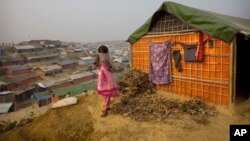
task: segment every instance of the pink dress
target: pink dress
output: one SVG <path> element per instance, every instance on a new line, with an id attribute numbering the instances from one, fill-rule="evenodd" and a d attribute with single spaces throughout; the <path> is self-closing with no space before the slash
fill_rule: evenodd
<path id="1" fill-rule="evenodd" d="M 113 97 L 118 96 L 117 89 L 118 91 L 118 86 L 114 80 L 112 75 L 111 73 L 106 66 L 107 65 L 101 64 L 99 64 L 98 69 L 99 69 L 97 83 L 97 90 L 100 95 L 107 97 Z"/>

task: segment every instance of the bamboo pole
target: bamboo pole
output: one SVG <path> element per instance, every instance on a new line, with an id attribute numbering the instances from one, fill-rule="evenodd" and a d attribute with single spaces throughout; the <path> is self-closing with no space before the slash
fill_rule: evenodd
<path id="1" fill-rule="evenodd" d="M 181 86 L 180 75 L 180 73 L 178 73 L 178 80 L 180 85 L 178 85 Z M 182 88 L 180 87 L 180 96 L 182 92 Z M 181 38 L 179 34 L 178 38 L 179 40 L 177 41 L 180 41 Z M 181 60 L 180 58 L 180 63 L 181 68 L 182 70 L 183 66 L 181 66 Z M 179 27 L 178 25 L 177 29 L 178 31 L 178 27 Z M 181 48 L 180 51 L 181 53 Z M 177 38 L 177 37 L 176 36 L 176 38 Z M 175 45 L 176 47 L 176 44 Z"/>
<path id="2" fill-rule="evenodd" d="M 189 29 L 191 30 L 179 31 L 181 32 L 176 31 L 172 32 L 160 32 L 148 33 L 144 36 L 142 37 L 147 38 L 157 37 L 166 36 L 173 36 L 184 35 L 197 33 L 197 30 L 195 29 Z"/>
<path id="3" fill-rule="evenodd" d="M 196 81 L 205 82 L 219 84 L 228 85 L 229 83 L 217 81 L 213 81 L 209 79 L 206 80 L 202 79 L 203 80 L 189 77 L 181 77 L 180 75 L 180 79 L 182 79 L 183 81 L 183 79 L 187 80 L 191 80 Z M 179 78 L 177 76 L 173 76 L 175 78 Z"/>
<path id="4" fill-rule="evenodd" d="M 196 70 L 195 68 L 196 74 L 197 77 L 198 75 L 198 61 L 196 64 Z M 198 96 L 198 83 L 196 83 L 196 96 Z M 197 43 L 197 36 L 195 36 L 195 40 Z"/>
<path id="5" fill-rule="evenodd" d="M 229 106 L 232 108 L 233 103 L 235 103 L 236 93 L 236 66 L 235 68 L 237 61 L 236 63 L 237 57 L 237 51 L 236 46 L 237 48 L 236 44 L 237 40 L 235 39 L 229 44 L 230 48 L 230 71 L 229 75 L 230 79 L 229 86 L 229 99 L 228 97 L 229 102 Z"/>
<path id="6" fill-rule="evenodd" d="M 228 85 L 224 84 L 212 84 L 218 86 L 219 86 L 226 89 L 229 88 Z M 203 83 L 204 86 L 208 86 L 210 84 L 206 84 L 205 82 L 205 84 L 202 82 L 201 82 L 197 81 L 199 82 L 194 82 L 192 83 L 202 84 Z M 189 82 L 189 80 L 180 80 L 183 82 Z M 199 89 L 197 90 L 201 90 L 203 89 Z M 224 95 L 226 94 L 221 94 Z M 194 87 L 193 89 L 195 89 Z M 219 94 L 218 92 L 217 94 Z M 205 90 L 204 89 L 204 91 L 205 91 Z"/>
<path id="7" fill-rule="evenodd" d="M 134 58 L 132 58 L 132 45 L 130 45 L 130 52 L 129 50 L 130 57 L 129 55 L 130 58 L 129 63 L 130 67 L 129 65 L 130 69 L 129 67 L 130 71 L 131 71 L 133 67 L 132 64 L 132 60 L 134 60 Z"/>
<path id="8" fill-rule="evenodd" d="M 192 88 L 191 90 L 192 86 L 192 79 L 190 79 L 190 97 L 192 97 Z M 192 63 L 188 63 L 191 65 L 189 65 L 190 69 L 190 78 L 192 75 Z M 189 41 L 190 45 L 192 41 L 191 39 L 191 36 L 189 34 Z"/>
<path id="9" fill-rule="evenodd" d="M 222 87 L 220 87 L 220 105 L 222 105 Z M 222 53 L 223 49 L 222 42 L 221 43 L 220 50 Z M 223 69 L 223 67 L 222 63 L 221 63 L 220 68 L 221 72 Z M 222 73 L 220 73 L 221 77 L 220 78 L 222 83 L 223 80 Z M 221 56 L 220 58 L 220 62 L 224 62 L 223 61 L 223 60 Z"/>
<path id="10" fill-rule="evenodd" d="M 207 92 L 211 94 L 215 94 L 220 95 L 218 94 L 220 93 L 212 92 L 208 90 L 209 91 L 205 91 L 203 92 Z M 196 88 L 192 88 L 190 89 L 196 90 Z M 221 94 L 223 95 L 221 96 L 229 96 L 227 95 Z M 184 88 L 182 86 L 179 87 Z M 197 89 L 200 90 L 202 89 Z"/>
<path id="11" fill-rule="evenodd" d="M 175 92 L 177 92 L 177 81 L 175 81 Z M 174 50 L 176 50 L 176 45 L 174 45 Z M 175 68 L 174 66 L 173 68 Z M 175 37 L 176 39 L 176 36 Z M 175 39 L 175 41 L 176 41 L 176 40 Z M 172 53 L 171 52 L 171 54 L 172 54 Z M 178 75 L 179 77 L 179 74 Z"/>
<path id="12" fill-rule="evenodd" d="M 214 73 L 213 71 L 214 75 L 214 78 L 216 78 L 216 65 L 214 64 L 213 63 L 214 67 Z M 214 104 L 216 104 L 216 95 L 214 93 Z M 215 45 L 214 50 L 214 54 L 216 54 L 216 49 L 217 47 Z M 214 61 L 217 62 L 216 59 L 218 58 L 214 57 Z M 216 88 L 214 84 L 214 91 L 216 91 Z"/>

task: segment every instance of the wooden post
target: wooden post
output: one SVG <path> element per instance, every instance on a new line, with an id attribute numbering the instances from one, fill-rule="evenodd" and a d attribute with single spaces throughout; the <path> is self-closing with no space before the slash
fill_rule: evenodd
<path id="1" fill-rule="evenodd" d="M 129 68 L 130 72 L 132 69 L 132 58 L 133 60 L 132 55 L 132 44 L 130 44 L 130 45 L 129 58 L 130 56 L 129 65 L 130 65 Z"/>
<path id="2" fill-rule="evenodd" d="M 229 107 L 232 108 L 233 108 L 233 104 L 235 103 L 236 91 L 236 62 L 237 54 L 236 56 L 237 51 L 236 46 L 237 48 L 236 43 L 236 37 L 230 44 L 230 72 L 229 76 L 230 74 L 229 87 L 229 95 L 228 99 Z"/>

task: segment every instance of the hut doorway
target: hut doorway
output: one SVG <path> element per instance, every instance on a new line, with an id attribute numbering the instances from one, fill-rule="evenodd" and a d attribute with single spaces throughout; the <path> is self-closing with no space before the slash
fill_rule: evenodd
<path id="1" fill-rule="evenodd" d="M 245 35 L 243 35 L 239 34 L 238 36 L 237 34 L 237 41 L 236 39 L 237 44 L 236 53 L 236 95 L 235 100 L 236 103 L 240 103 L 244 101 L 249 99 L 250 91 L 250 66 L 249 68 L 250 60 L 250 38 L 245 37 Z"/>

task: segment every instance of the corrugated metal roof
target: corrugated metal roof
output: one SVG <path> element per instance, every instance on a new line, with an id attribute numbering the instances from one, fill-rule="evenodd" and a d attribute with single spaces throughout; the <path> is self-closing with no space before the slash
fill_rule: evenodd
<path id="1" fill-rule="evenodd" d="M 19 95 L 26 92 L 31 91 L 33 91 L 33 86 L 28 86 L 24 89 L 18 89 L 14 91 L 13 92 L 14 95 Z"/>
<path id="2" fill-rule="evenodd" d="M 0 81 L 0 85 L 6 85 L 6 83 L 2 81 Z"/>
<path id="3" fill-rule="evenodd" d="M 49 87 L 54 85 L 58 85 L 64 82 L 68 82 L 72 80 L 71 79 L 67 77 L 65 78 L 66 77 L 62 78 L 59 78 L 55 80 L 46 80 L 41 82 L 45 87 Z"/>
<path id="4" fill-rule="evenodd" d="M 39 67 L 40 69 L 46 73 L 48 73 L 60 71 L 62 70 L 62 67 L 59 65 L 50 65 L 52 66 Z"/>
<path id="5" fill-rule="evenodd" d="M 55 57 L 60 55 L 58 53 L 54 53 L 52 54 L 43 55 L 31 56 L 30 56 L 25 57 L 29 60 L 40 59 L 50 57 Z"/>
<path id="6" fill-rule="evenodd" d="M 127 56 L 123 56 L 122 59 L 123 62 L 129 62 L 129 57 Z"/>
<path id="7" fill-rule="evenodd" d="M 49 47 L 53 48 L 51 47 L 57 47 L 53 44 L 49 44 Z"/>
<path id="8" fill-rule="evenodd" d="M 14 46 L 15 49 L 20 50 L 25 50 L 34 49 L 36 48 L 32 45 L 21 45 L 17 46 Z"/>
<path id="9" fill-rule="evenodd" d="M 95 74 L 91 72 L 82 72 L 84 73 L 75 74 L 68 77 L 58 78 L 55 80 L 56 79 L 52 80 L 45 80 L 41 82 L 45 87 L 49 87 L 55 85 L 59 85 L 64 82 L 69 82 L 75 79 L 81 78 L 89 76 L 93 76 Z"/>
<path id="10" fill-rule="evenodd" d="M 14 58 L 0 58 L 0 62 L 10 62 L 21 61 L 25 60 L 21 57 L 16 57 Z"/>
<path id="11" fill-rule="evenodd" d="M 65 61 L 61 61 L 57 62 L 57 64 L 62 65 L 66 65 L 76 63 L 78 62 L 75 60 L 63 60 Z"/>
<path id="12" fill-rule="evenodd" d="M 26 65 L 22 65 L 24 66 L 15 66 L 7 67 L 5 68 L 11 71 L 16 71 L 23 70 L 30 69 L 32 68 Z"/>
<path id="13" fill-rule="evenodd" d="M 70 82 L 71 81 L 69 77 L 63 77 L 65 78 L 60 78 L 54 81 L 54 85 L 55 84 L 57 85 L 62 83 L 65 82 Z"/>
<path id="14" fill-rule="evenodd" d="M 0 113 L 7 113 L 11 107 L 13 103 L 12 102 L 10 103 L 0 103 Z"/>
<path id="15" fill-rule="evenodd" d="M 70 77 L 72 80 L 81 78 L 89 76 L 93 76 L 94 74 L 91 72 L 82 72 L 84 73 L 75 74 L 70 76 Z"/>
<path id="16" fill-rule="evenodd" d="M 37 99 L 39 101 L 49 99 L 52 97 L 49 95 L 44 95 L 46 96 L 39 95 L 35 93 L 34 95 L 36 100 Z"/>
<path id="17" fill-rule="evenodd" d="M 82 51 L 84 50 L 80 48 L 76 48 L 76 49 L 73 50 L 75 51 Z"/>
<path id="18" fill-rule="evenodd" d="M 15 49 L 20 50 L 26 50 L 37 49 L 41 49 L 44 47 L 41 45 L 17 45 L 19 46 L 14 46 Z"/>
<path id="19" fill-rule="evenodd" d="M 33 72 L 31 73 L 19 76 L 13 77 L 5 77 L 1 80 L 4 82 L 8 84 L 13 83 L 17 83 L 24 80 L 31 78 L 33 78 L 39 76 L 37 73 Z"/>
<path id="20" fill-rule="evenodd" d="M 81 57 L 80 59 L 85 61 L 86 60 L 94 60 L 96 58 L 89 56 L 87 57 Z"/>
<path id="21" fill-rule="evenodd" d="M 120 58 L 117 58 L 112 61 L 115 62 L 122 63 L 124 61 Z"/>
<path id="22" fill-rule="evenodd" d="M 96 70 L 98 69 L 94 70 L 91 72 L 98 75 L 98 70 Z"/>
<path id="23" fill-rule="evenodd" d="M 4 92 L 0 92 L 0 95 L 4 95 L 11 94 L 13 92 L 11 91 L 2 91 Z"/>

